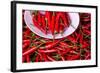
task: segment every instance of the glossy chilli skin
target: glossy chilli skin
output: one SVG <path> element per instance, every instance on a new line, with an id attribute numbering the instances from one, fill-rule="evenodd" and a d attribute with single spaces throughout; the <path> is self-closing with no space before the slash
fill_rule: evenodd
<path id="1" fill-rule="evenodd" d="M 45 34 L 47 34 L 51 33 L 53 35 L 57 34 L 63 31 L 65 30 L 63 29 L 67 29 L 69 27 L 70 21 L 70 16 L 69 18 L 68 13 L 62 12 L 57 12 L 49 11 L 45 11 L 45 14 L 41 14 L 41 11 L 35 11 L 35 14 L 34 11 L 32 16 L 33 24 Z M 60 27 L 62 28 L 59 28 Z"/>
<path id="2" fill-rule="evenodd" d="M 37 35 L 31 31 L 30 30 L 26 25 L 24 21 L 25 20 L 21 20 L 23 21 L 23 32 L 22 36 L 23 34 L 22 51 L 22 62 L 24 63 L 28 63 L 33 62 L 31 63 L 38 62 L 46 62 L 61 61 L 65 61 L 82 60 L 90 60 L 91 58 L 91 14 L 89 13 L 79 13 L 80 19 L 80 23 L 78 28 L 77 28 L 75 32 L 68 36 L 64 38 L 60 39 L 49 39 L 41 37 Z M 70 24 L 66 24 L 70 22 L 68 21 L 66 21 L 66 17 L 63 15 L 67 13 L 68 12 L 53 12 L 45 11 L 46 13 L 45 15 L 41 14 L 40 14 L 38 10 L 36 14 L 39 14 L 38 18 L 34 19 L 35 17 L 34 15 L 33 21 L 37 27 L 38 28 L 46 34 L 51 33 L 54 35 L 55 35 L 55 34 L 64 32 L 64 26 L 66 26 L 68 28 Z M 57 24 L 53 26 L 52 24 L 53 24 L 55 23 Z M 40 27 L 42 26 L 45 27 L 45 28 Z M 62 26 L 60 29 L 59 26 Z M 39 21 L 36 20 L 40 19 L 39 20 Z M 24 11 L 23 12 L 24 14 Z M 62 19 L 59 19 L 60 18 Z M 40 24 L 42 25 L 39 25 Z M 56 33 L 55 32 L 56 30 Z"/>

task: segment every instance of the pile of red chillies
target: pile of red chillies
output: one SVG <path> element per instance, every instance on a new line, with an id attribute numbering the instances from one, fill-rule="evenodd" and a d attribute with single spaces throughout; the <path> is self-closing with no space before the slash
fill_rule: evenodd
<path id="1" fill-rule="evenodd" d="M 33 25 L 37 27 L 39 29 L 45 34 L 50 34 L 50 33 L 54 36 L 56 34 L 60 34 L 58 33 L 62 34 L 65 30 L 66 29 L 69 27 L 70 22 L 70 18 L 68 14 L 69 13 L 63 12 L 57 12 L 47 11 L 43 11 L 45 12 L 43 15 L 41 11 L 34 11 L 32 14 Z"/>
<path id="2" fill-rule="evenodd" d="M 36 62 L 43 62 L 60 61 L 64 61 L 81 60 L 87 60 L 91 59 L 91 14 L 87 13 L 79 13 L 80 18 L 80 22 L 79 26 L 76 31 L 72 34 L 62 39 L 55 40 L 49 39 L 44 38 L 37 35 L 31 31 L 30 30 L 26 25 L 24 19 L 22 20 L 23 22 L 23 34 L 22 51 L 22 61 L 23 63 Z M 51 30 L 50 30 L 51 32 L 53 31 Z M 58 20 L 57 23 L 59 22 Z M 24 14 L 24 11 L 23 12 Z"/>

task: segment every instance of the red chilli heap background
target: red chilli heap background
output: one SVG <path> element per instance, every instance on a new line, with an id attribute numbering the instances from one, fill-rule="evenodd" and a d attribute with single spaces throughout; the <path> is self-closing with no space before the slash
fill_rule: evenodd
<path id="1" fill-rule="evenodd" d="M 22 35 L 23 37 L 22 41 L 23 39 L 22 46 L 22 62 L 24 63 L 28 63 L 33 62 L 31 63 L 38 62 L 46 62 L 61 61 L 65 61 L 82 60 L 90 60 L 91 58 L 91 14 L 89 13 L 79 13 L 80 18 L 80 22 L 78 27 L 75 31 L 75 32 L 68 36 L 63 39 L 57 39 L 59 40 L 52 39 L 54 40 L 50 39 L 47 39 L 39 36 L 34 33 L 29 29 L 25 23 L 24 18 L 22 19 L 23 30 L 23 34 Z M 35 15 L 39 16 L 38 15 L 39 11 L 35 11 Z M 23 15 L 22 16 L 24 17 L 24 11 L 26 10 L 23 10 L 22 13 Z M 64 23 L 62 21 L 58 20 L 59 24 L 60 22 Z M 60 12 L 56 12 L 56 16 L 57 14 L 58 13 Z M 45 18 L 45 14 L 44 16 L 41 16 Z M 39 23 L 39 21 L 35 21 L 38 23 Z M 53 28 L 52 30 L 50 28 L 51 32 L 53 29 L 54 32 Z M 55 17 L 54 20 L 56 19 Z M 58 32 L 61 33 L 60 31 Z M 63 11 L 62 13 L 64 13 Z M 58 29 L 60 30 L 60 28 Z"/>

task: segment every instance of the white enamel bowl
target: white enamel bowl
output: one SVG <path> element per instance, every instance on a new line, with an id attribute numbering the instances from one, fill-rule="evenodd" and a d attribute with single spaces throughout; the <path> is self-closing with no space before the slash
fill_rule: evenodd
<path id="1" fill-rule="evenodd" d="M 63 35 L 59 34 L 57 34 L 55 35 L 55 39 L 58 39 L 63 38 L 70 35 L 71 34 L 76 30 L 79 24 L 79 14 L 77 13 L 73 13 L 69 12 L 68 14 L 69 14 L 71 21 L 71 23 L 69 27 L 64 31 Z M 25 11 L 24 14 L 24 19 L 26 24 L 30 29 L 31 31 L 40 36 L 45 38 L 52 39 L 53 39 L 53 35 L 51 34 L 43 34 L 45 33 L 41 32 L 41 30 L 39 30 L 35 25 L 34 27 L 34 23 L 32 21 L 32 17 L 30 11 Z"/>

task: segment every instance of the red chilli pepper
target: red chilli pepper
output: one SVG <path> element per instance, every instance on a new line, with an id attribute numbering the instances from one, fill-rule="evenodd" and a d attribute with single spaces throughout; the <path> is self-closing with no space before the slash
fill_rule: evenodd
<path id="1" fill-rule="evenodd" d="M 68 56 L 67 59 L 70 60 L 76 60 L 80 59 L 80 54 L 76 54 L 78 55 Z"/>
<path id="2" fill-rule="evenodd" d="M 69 26 L 69 23 L 67 18 L 68 18 L 68 16 L 66 17 L 65 13 L 63 12 L 59 12 L 58 14 L 60 19 L 64 22 L 64 26 L 67 27 Z"/>
<path id="3" fill-rule="evenodd" d="M 61 52 L 58 50 L 58 54 L 59 54 L 63 62 L 64 61 L 65 61 L 64 57 L 63 57 Z"/>
<path id="4" fill-rule="evenodd" d="M 55 33 L 59 33 L 59 17 L 57 12 L 56 11 L 56 16 L 55 21 L 56 19 L 55 26 Z"/>
<path id="5" fill-rule="evenodd" d="M 25 35 L 29 36 L 28 35 L 30 34 L 30 30 L 29 29 L 25 31 L 24 34 Z"/>
<path id="6" fill-rule="evenodd" d="M 45 14 L 46 26 L 50 27 L 48 28 L 50 31 L 51 19 L 51 13 L 48 11 L 47 10 Z"/>
<path id="7" fill-rule="evenodd" d="M 48 21 L 48 28 L 53 35 L 54 35 L 54 28 L 55 16 L 54 12 L 52 13 L 48 11 L 47 10 L 45 16 L 46 14 L 46 21 Z"/>
<path id="8" fill-rule="evenodd" d="M 51 57 L 47 55 L 48 60 L 53 61 L 57 61 Z"/>
<path id="9" fill-rule="evenodd" d="M 37 55 L 35 59 L 35 62 L 39 62 L 39 55 Z"/>
<path id="10" fill-rule="evenodd" d="M 82 26 L 83 31 L 85 29 L 89 29 L 87 28 L 91 27 L 91 24 L 87 23 L 89 24 L 85 24 L 84 26 Z"/>
<path id="11" fill-rule="evenodd" d="M 91 31 L 89 30 L 84 30 L 83 28 L 83 32 L 86 34 L 90 35 L 91 33 Z"/>
<path id="12" fill-rule="evenodd" d="M 67 43 L 61 42 L 60 43 L 60 47 L 68 47 L 69 45 Z"/>
<path id="13" fill-rule="evenodd" d="M 23 50 L 24 49 L 28 47 L 30 43 L 24 43 L 22 46 Z"/>
<path id="14" fill-rule="evenodd" d="M 30 40 L 23 40 L 23 43 L 22 48 L 24 49 L 30 45 Z"/>
<path id="15" fill-rule="evenodd" d="M 45 16 L 42 16 L 42 27 L 45 28 L 46 28 Z"/>
<path id="16" fill-rule="evenodd" d="M 59 26 L 59 31 L 62 35 L 64 31 L 64 29 L 65 27 L 61 24 Z"/>
<path id="17" fill-rule="evenodd" d="M 87 60 L 91 59 L 91 53 L 90 52 L 86 52 L 85 56 L 85 60 Z"/>
<path id="18" fill-rule="evenodd" d="M 74 38 L 76 37 L 68 36 L 67 39 L 74 43 L 75 43 L 78 41 Z"/>
<path id="19" fill-rule="evenodd" d="M 30 56 L 28 55 L 26 55 L 26 62 L 29 63 L 30 61 Z"/>
<path id="20" fill-rule="evenodd" d="M 50 53 L 57 52 L 57 50 L 53 49 L 49 50 L 45 50 L 39 49 L 38 51 L 42 53 Z"/>
<path id="21" fill-rule="evenodd" d="M 52 42 L 54 43 L 49 44 L 44 47 L 41 47 L 41 49 L 45 49 L 43 48 L 48 49 L 55 47 L 58 43 L 61 43 L 59 42 L 63 39 L 56 41 Z"/>
<path id="22" fill-rule="evenodd" d="M 64 49 L 62 47 L 58 46 L 54 48 L 58 49 L 57 50 L 63 51 Z"/>
<path id="23" fill-rule="evenodd" d="M 45 20 L 45 16 L 42 16 L 42 26 L 41 26 L 45 31 L 47 35 L 47 25 Z"/>
<path id="24" fill-rule="evenodd" d="M 70 17 L 68 13 L 65 14 L 65 15 L 67 19 L 66 18 L 68 25 L 68 27 L 71 22 Z"/>
<path id="25" fill-rule="evenodd" d="M 48 61 L 47 57 L 45 53 L 42 53 L 44 61 Z"/>
<path id="26" fill-rule="evenodd" d="M 82 43 L 83 43 L 83 35 L 80 35 L 80 37 L 79 42 Z"/>
<path id="27" fill-rule="evenodd" d="M 33 46 L 33 47 L 28 49 L 27 51 L 22 54 L 23 56 L 27 55 L 31 53 L 34 53 L 38 48 L 44 44 L 45 43 L 38 45 L 37 47 Z"/>
<path id="28" fill-rule="evenodd" d="M 77 41 L 78 41 L 81 35 L 75 32 L 76 40 Z"/>
<path id="29" fill-rule="evenodd" d="M 30 54 L 30 53 L 34 53 L 37 49 L 37 47 L 33 46 L 33 47 L 29 49 L 25 52 L 22 54 L 24 56 Z"/>
<path id="30" fill-rule="evenodd" d="M 40 16 L 42 16 L 39 11 L 37 14 L 37 19 L 40 26 L 42 25 L 42 17 Z"/>
<path id="31" fill-rule="evenodd" d="M 80 15 L 80 16 L 82 20 L 82 21 L 87 22 L 87 21 L 91 21 L 91 14 L 89 13 L 84 13 Z"/>
<path id="32" fill-rule="evenodd" d="M 23 40 L 23 43 L 30 43 L 30 40 Z"/>
<path id="33" fill-rule="evenodd" d="M 45 30 L 42 28 L 41 27 L 38 22 L 38 21 L 35 20 L 35 17 L 33 17 L 32 21 L 33 19 L 33 24 L 44 33 L 46 34 Z"/>
<path id="34" fill-rule="evenodd" d="M 51 26 L 50 24 L 52 34 L 55 35 L 55 13 L 53 11 L 51 21 Z"/>
<path id="35" fill-rule="evenodd" d="M 71 51 L 71 48 L 67 48 L 63 51 L 62 52 L 61 54 L 63 55 L 66 54 Z"/>
<path id="36" fill-rule="evenodd" d="M 42 55 L 38 50 L 38 53 L 37 53 L 39 56 L 39 60 L 42 61 L 43 61 L 43 59 Z"/>
<path id="37" fill-rule="evenodd" d="M 87 48 L 89 45 L 87 42 L 83 41 L 82 46 L 82 48 Z"/>

